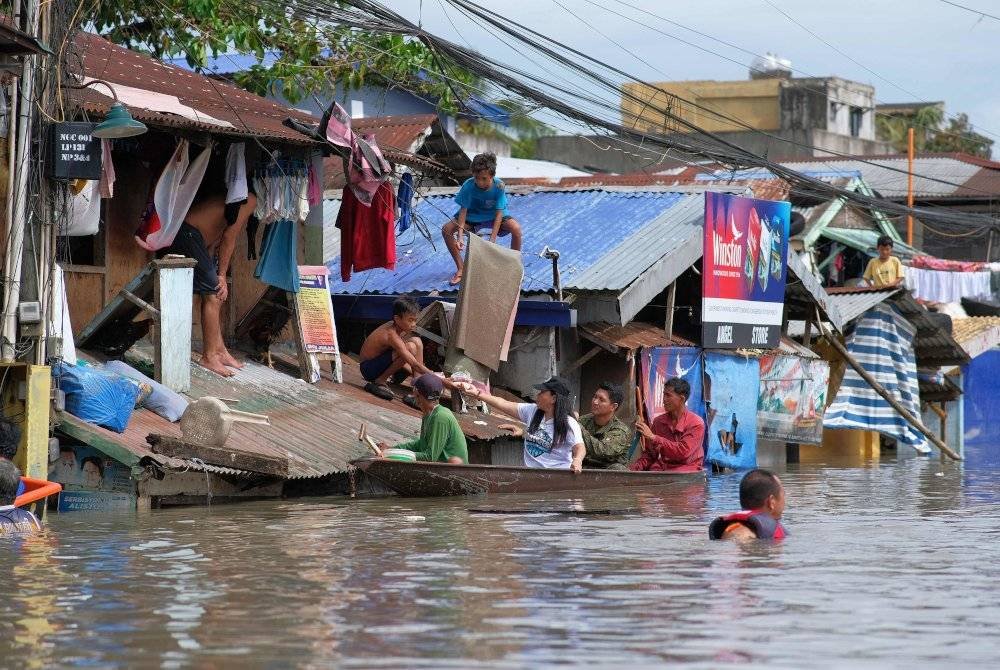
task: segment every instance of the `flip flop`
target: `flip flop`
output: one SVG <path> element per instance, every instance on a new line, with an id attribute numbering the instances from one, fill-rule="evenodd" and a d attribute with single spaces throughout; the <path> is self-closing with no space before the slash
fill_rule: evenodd
<path id="1" fill-rule="evenodd" d="M 365 385 L 364 390 L 377 397 L 382 399 L 391 401 L 395 398 L 395 394 L 387 387 L 373 382 L 370 382 Z"/>
<path id="2" fill-rule="evenodd" d="M 403 401 L 404 404 L 414 409 L 419 410 L 420 408 L 415 398 L 412 394 L 404 396 Z"/>

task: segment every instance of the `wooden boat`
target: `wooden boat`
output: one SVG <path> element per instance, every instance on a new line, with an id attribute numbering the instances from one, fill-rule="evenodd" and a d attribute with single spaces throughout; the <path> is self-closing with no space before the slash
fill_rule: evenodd
<path id="1" fill-rule="evenodd" d="M 378 458 L 363 458 L 350 463 L 401 496 L 410 497 L 465 496 L 507 493 L 535 493 L 590 490 L 629 487 L 655 487 L 705 479 L 704 470 L 689 472 L 640 472 L 587 469 L 578 474 L 563 469 L 539 469 L 520 466 L 478 465 L 396 461 Z"/>

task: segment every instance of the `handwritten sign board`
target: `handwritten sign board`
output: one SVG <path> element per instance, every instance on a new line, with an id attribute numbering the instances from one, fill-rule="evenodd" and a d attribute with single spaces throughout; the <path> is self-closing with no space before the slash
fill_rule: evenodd
<path id="1" fill-rule="evenodd" d="M 100 179 L 102 166 L 101 143 L 99 138 L 93 137 L 92 133 L 97 124 L 84 122 L 52 123 L 50 143 L 51 148 L 50 163 L 50 176 L 59 179 Z"/>
<path id="2" fill-rule="evenodd" d="M 298 266 L 300 289 L 295 295 L 295 315 L 299 342 L 303 354 L 317 364 L 320 357 L 334 362 L 334 377 L 337 382 L 342 381 L 342 371 L 340 362 L 339 349 L 329 284 L 328 269 L 324 266 Z M 308 381 L 313 382 L 318 381 L 318 366 L 310 373 Z"/>

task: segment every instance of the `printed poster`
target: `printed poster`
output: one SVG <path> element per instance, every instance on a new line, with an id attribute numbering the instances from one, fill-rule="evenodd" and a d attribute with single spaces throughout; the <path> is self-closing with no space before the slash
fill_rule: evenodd
<path id="1" fill-rule="evenodd" d="M 779 346 L 786 277 L 789 226 L 791 203 L 760 200 L 718 193 L 706 192 L 705 197 L 705 215 L 703 264 L 702 343 L 704 348 L 751 348 L 772 349 Z"/>
<path id="2" fill-rule="evenodd" d="M 801 358 L 797 356 L 773 354 L 760 358 L 760 389 L 757 421 L 758 433 L 761 438 L 801 444 L 821 444 L 823 431 L 823 415 L 826 407 L 830 370 L 829 365 L 825 360 Z"/>
<path id="3" fill-rule="evenodd" d="M 653 420 L 664 412 L 662 404 L 662 392 L 665 381 L 676 376 L 684 379 L 691 385 L 691 395 L 687 404 L 688 409 L 704 417 L 704 408 L 702 402 L 702 368 L 701 349 L 693 347 L 669 347 L 665 348 L 643 348 L 641 356 L 642 385 L 646 409 L 650 424 Z"/>
<path id="4" fill-rule="evenodd" d="M 329 286 L 328 269 L 324 266 L 298 266 L 300 289 L 295 296 L 300 329 L 306 352 L 314 354 L 338 354 L 338 345 Z"/>
<path id="5" fill-rule="evenodd" d="M 704 400 L 706 431 L 706 461 L 724 467 L 737 470 L 746 470 L 756 467 L 757 412 L 760 372 L 759 360 L 752 358 L 705 351 L 704 360 Z"/>

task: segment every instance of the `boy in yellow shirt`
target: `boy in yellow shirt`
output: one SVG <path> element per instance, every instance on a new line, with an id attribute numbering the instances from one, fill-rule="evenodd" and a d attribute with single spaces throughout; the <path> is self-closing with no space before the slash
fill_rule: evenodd
<path id="1" fill-rule="evenodd" d="M 904 276 L 903 266 L 898 258 L 892 255 L 893 241 L 891 237 L 884 235 L 879 237 L 877 243 L 878 257 L 870 260 L 864 272 L 863 277 L 869 284 L 878 288 L 889 288 L 897 286 L 903 282 Z"/>

